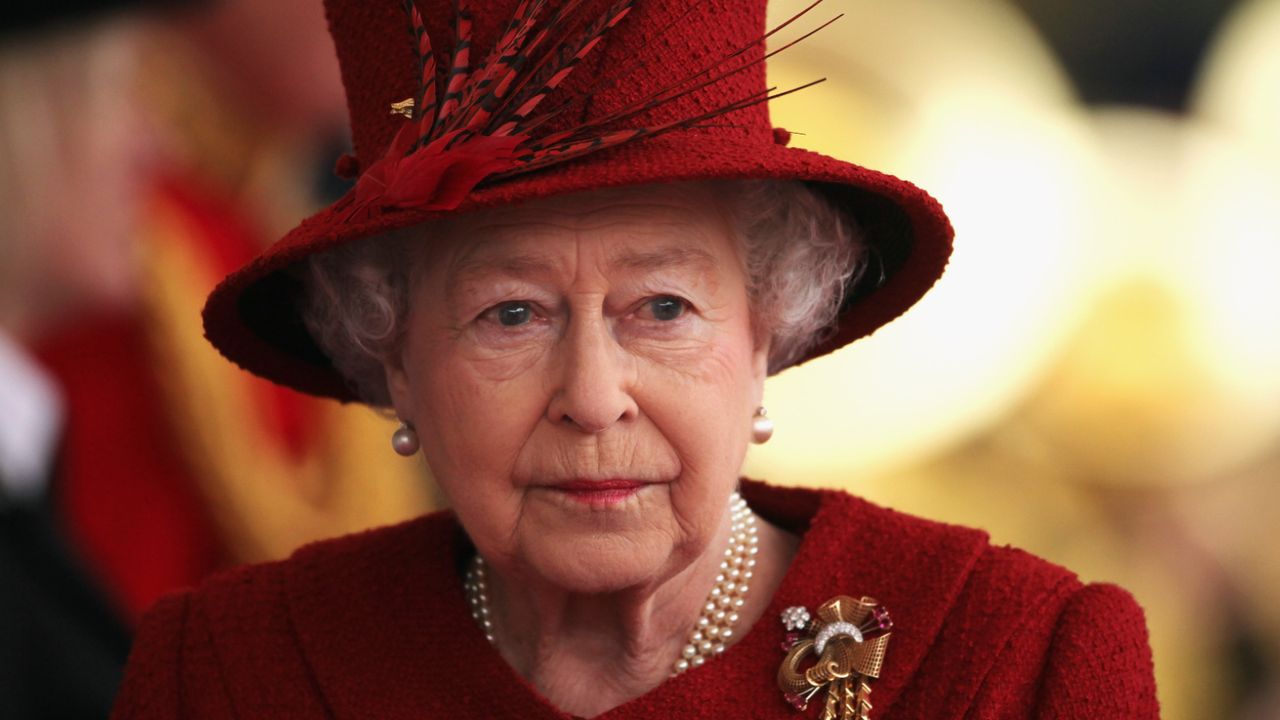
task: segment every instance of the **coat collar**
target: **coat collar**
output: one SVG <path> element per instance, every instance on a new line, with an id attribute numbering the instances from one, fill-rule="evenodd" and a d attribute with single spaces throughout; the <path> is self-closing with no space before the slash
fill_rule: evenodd
<path id="1" fill-rule="evenodd" d="M 472 549 L 450 513 L 438 513 L 416 521 L 307 548 L 286 565 L 286 602 L 300 648 L 335 718 L 428 716 L 432 714 L 565 718 L 520 677 L 490 647 L 470 617 L 463 594 L 460 569 Z M 896 623 L 883 674 L 874 686 L 873 700 L 881 713 L 892 704 L 919 666 L 988 540 L 984 533 L 926 521 L 878 507 L 842 492 L 781 488 L 745 480 L 742 492 L 759 515 L 804 537 L 799 550 L 763 618 L 720 659 L 675 678 L 600 718 L 675 717 L 696 705 L 700 714 L 739 715 L 744 707 L 777 708 L 779 717 L 790 712 L 773 683 L 784 633 L 777 614 L 792 604 L 813 607 L 838 594 L 874 596 L 889 609 Z"/>

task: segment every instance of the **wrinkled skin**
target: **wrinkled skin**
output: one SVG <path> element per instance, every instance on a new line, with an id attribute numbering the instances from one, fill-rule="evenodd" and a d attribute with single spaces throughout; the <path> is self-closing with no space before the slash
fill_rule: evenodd
<path id="1" fill-rule="evenodd" d="M 713 581 L 728 534 L 727 498 L 736 484 L 766 372 L 767 346 L 754 338 L 745 280 L 728 220 L 711 187 L 684 184 L 595 193 L 473 215 L 429 230 L 431 238 L 416 257 L 404 347 L 385 364 L 396 412 L 416 427 L 428 464 L 467 532 L 491 567 L 498 645 L 511 663 L 563 709 L 592 715 L 642 693 L 667 677 Z M 762 531 L 761 572 L 740 628 L 758 616 L 790 553 L 788 537 L 766 524 Z M 554 487 L 564 481 L 630 479 L 648 483 L 623 500 L 587 500 Z"/>

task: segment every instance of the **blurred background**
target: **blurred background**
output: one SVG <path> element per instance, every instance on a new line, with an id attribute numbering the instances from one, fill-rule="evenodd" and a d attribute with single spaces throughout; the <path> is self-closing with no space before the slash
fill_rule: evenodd
<path id="1" fill-rule="evenodd" d="M 904 511 L 988 529 L 995 542 L 1017 545 L 1074 569 L 1088 580 L 1116 582 L 1133 591 L 1148 613 L 1164 718 L 1280 718 L 1280 571 L 1275 530 L 1280 524 L 1280 5 L 1276 0 L 1122 0 L 902 0 L 825 3 L 822 9 L 845 18 L 772 62 L 772 83 L 784 88 L 825 76 L 829 82 L 773 103 L 774 122 L 794 132 L 794 143 L 910 178 L 940 199 L 956 225 L 956 250 L 947 274 L 918 307 L 865 341 L 769 381 L 765 400 L 779 430 L 770 444 L 753 450 L 746 474 L 798 483 L 839 486 Z M 809 3 L 774 0 L 773 15 L 780 22 Z"/>
<path id="2" fill-rule="evenodd" d="M 816 14 L 842 20 L 770 62 L 772 82 L 783 89 L 825 76 L 827 83 L 775 102 L 772 117 L 799 145 L 911 179 L 943 201 L 957 230 L 949 273 L 920 305 L 867 340 L 768 381 L 765 401 L 779 429 L 770 444 L 752 450 L 745 474 L 786 484 L 838 486 L 906 512 L 987 529 L 995 542 L 1016 545 L 1133 592 L 1148 613 L 1164 718 L 1280 718 L 1280 570 L 1273 527 L 1280 525 L 1280 106 L 1280 0 L 895 0 L 828 0 Z M 24 589 L 37 621 L 1 627 L 0 698 L 23 684 L 32 627 L 93 627 L 72 665 L 94 656 L 108 679 L 94 692 L 51 694 L 14 717 L 101 716 L 130 627 L 159 594 L 236 563 L 282 557 L 304 542 L 410 517 L 436 505 L 423 467 L 390 452 L 391 423 L 368 411 L 305 398 L 247 377 L 205 344 L 196 317 L 215 281 L 346 188 L 330 171 L 346 144 L 344 96 L 318 0 L 106 0 L 18 8 L 0 26 L 0 405 L 0 560 L 0 577 L 30 582 L 31 568 L 64 567 L 79 585 Z M 774 23 L 798 13 L 810 0 L 772 0 Z"/>

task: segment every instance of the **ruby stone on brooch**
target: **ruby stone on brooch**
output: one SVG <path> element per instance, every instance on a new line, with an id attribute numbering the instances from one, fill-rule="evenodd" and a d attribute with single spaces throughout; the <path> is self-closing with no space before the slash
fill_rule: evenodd
<path id="1" fill-rule="evenodd" d="M 822 693 L 823 708 L 819 720 L 869 720 L 871 680 L 878 679 L 893 625 L 888 612 L 872 598 L 855 599 L 843 595 L 832 598 L 819 606 L 812 617 L 806 607 L 792 606 L 782 612 L 781 620 L 788 633 L 782 648 L 787 654 L 778 670 L 777 682 L 787 701 L 799 711 L 807 710 L 809 703 Z"/>

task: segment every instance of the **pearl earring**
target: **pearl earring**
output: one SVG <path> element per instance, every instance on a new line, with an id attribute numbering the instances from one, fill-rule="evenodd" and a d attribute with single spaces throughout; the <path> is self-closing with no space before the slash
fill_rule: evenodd
<path id="1" fill-rule="evenodd" d="M 418 452 L 420 445 L 419 440 L 414 429 L 411 424 L 402 421 L 399 427 L 393 434 L 391 440 L 392 447 L 396 453 L 402 456 L 408 457 L 412 456 Z"/>
<path id="2" fill-rule="evenodd" d="M 774 431 L 774 424 L 772 420 L 768 418 L 766 410 L 762 405 L 755 410 L 752 422 L 752 441 L 757 444 L 762 444 L 766 442 L 771 438 Z"/>

